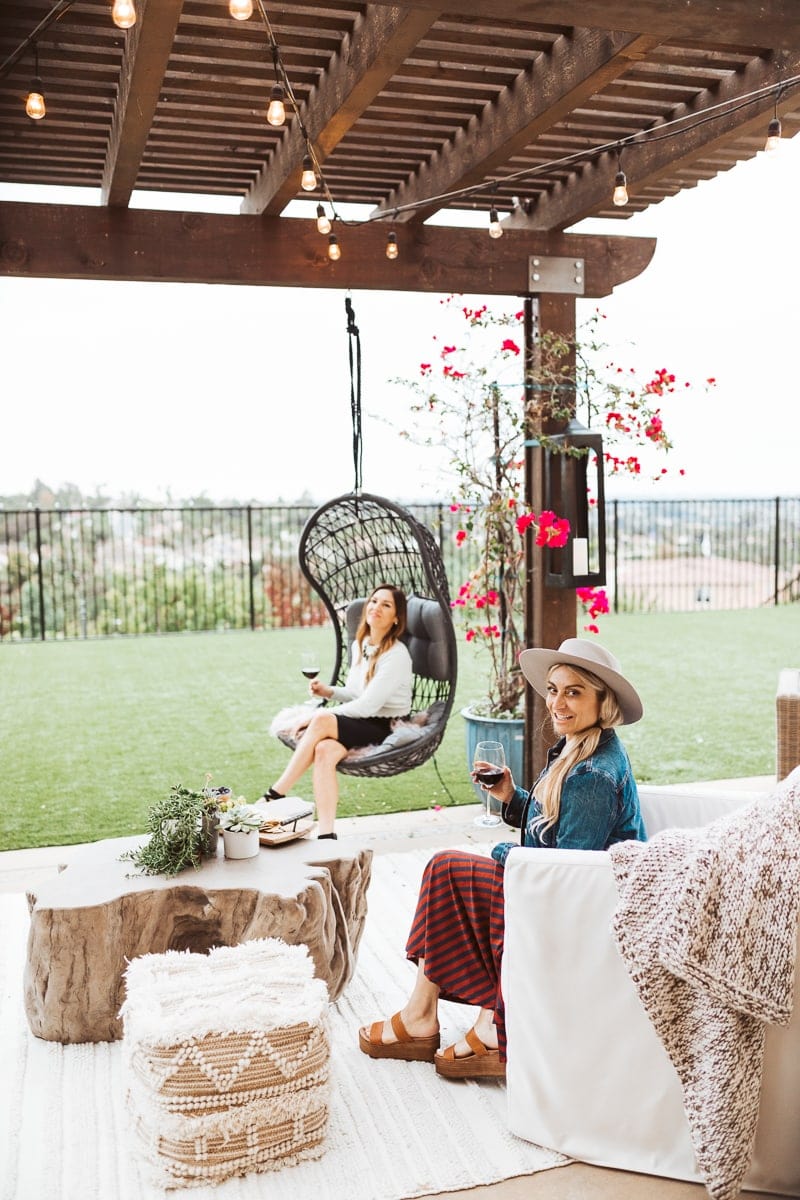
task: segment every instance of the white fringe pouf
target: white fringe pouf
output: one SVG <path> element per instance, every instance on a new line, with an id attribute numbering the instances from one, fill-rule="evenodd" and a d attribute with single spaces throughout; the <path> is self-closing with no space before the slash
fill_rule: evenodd
<path id="1" fill-rule="evenodd" d="M 123 1021 L 123 1068 L 134 1135 L 152 1182 L 161 1187 L 196 1186 L 251 1172 L 271 1170 L 321 1155 L 328 1121 L 329 1044 L 326 1021 L 328 994 L 325 982 L 314 977 L 312 961 L 305 945 L 291 946 L 277 939 L 266 939 L 213 949 L 206 955 L 174 951 L 132 959 L 126 971 L 126 998 L 120 1014 Z"/>

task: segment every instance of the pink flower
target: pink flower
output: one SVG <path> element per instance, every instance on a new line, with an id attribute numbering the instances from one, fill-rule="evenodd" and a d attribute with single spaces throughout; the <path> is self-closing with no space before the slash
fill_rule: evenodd
<path id="1" fill-rule="evenodd" d="M 455 540 L 456 544 L 460 546 L 466 540 L 467 536 L 467 532 L 463 529 L 459 529 L 455 535 Z"/>

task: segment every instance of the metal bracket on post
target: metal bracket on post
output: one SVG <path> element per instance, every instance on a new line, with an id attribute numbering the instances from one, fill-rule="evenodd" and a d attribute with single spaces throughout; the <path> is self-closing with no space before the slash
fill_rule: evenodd
<path id="1" fill-rule="evenodd" d="M 528 290 L 533 293 L 547 293 L 584 295 L 585 285 L 585 260 L 581 258 L 533 255 L 529 257 L 529 277 Z"/>

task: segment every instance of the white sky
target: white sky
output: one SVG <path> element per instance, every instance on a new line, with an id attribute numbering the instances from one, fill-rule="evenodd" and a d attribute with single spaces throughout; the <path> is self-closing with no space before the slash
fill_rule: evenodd
<path id="1" fill-rule="evenodd" d="M 53 487 L 68 483 L 117 497 L 126 492 L 155 502 L 204 494 L 213 501 L 325 500 L 353 486 L 348 355 L 343 291 L 15 279 L 0 276 L 0 308 L 4 343 L 0 495 L 29 490 L 37 477 Z M 686 468 L 685 479 L 658 485 L 623 483 L 610 489 L 616 495 L 795 495 L 800 493 L 800 401 L 796 357 L 800 331 L 799 247 L 796 200 L 800 190 L 800 137 L 773 155 L 763 155 L 624 222 L 585 222 L 574 231 L 658 236 L 658 248 L 649 269 L 605 300 L 580 302 L 585 312 L 599 305 L 614 358 L 646 375 L 662 366 L 696 383 L 715 375 L 718 387 L 706 398 L 698 387 L 691 401 L 679 395 L 663 412 L 677 449 L 665 465 Z M 408 424 L 408 408 L 392 377 L 411 377 L 431 353 L 431 337 L 440 319 L 440 297 L 369 291 L 351 296 L 363 342 L 364 488 L 400 500 L 449 498 L 435 454 L 400 441 L 392 426 Z M 41 199 L 42 190 L 0 185 L 0 200 Z M 191 207 L 187 198 L 152 197 L 149 207 Z M 77 202 L 97 203 L 96 193 L 82 193 Z"/>

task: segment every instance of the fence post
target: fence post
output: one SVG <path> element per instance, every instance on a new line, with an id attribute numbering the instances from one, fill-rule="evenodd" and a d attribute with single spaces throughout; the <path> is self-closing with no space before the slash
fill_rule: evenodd
<path id="1" fill-rule="evenodd" d="M 38 592 L 41 640 L 46 640 L 45 619 L 44 590 L 42 558 L 41 515 L 41 511 L 38 506 L 35 510 L 35 520 L 37 567 Z"/>
<path id="2" fill-rule="evenodd" d="M 774 606 L 777 607 L 779 603 L 780 585 L 780 497 L 775 497 L 774 541 Z"/>
<path id="3" fill-rule="evenodd" d="M 250 619 L 250 625 L 251 631 L 255 630 L 254 576 L 253 557 L 252 514 L 252 506 L 248 504 L 247 512 L 248 565 L 249 597 Z"/>

